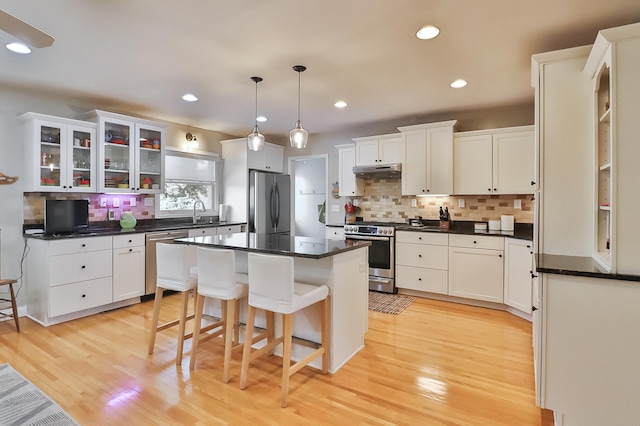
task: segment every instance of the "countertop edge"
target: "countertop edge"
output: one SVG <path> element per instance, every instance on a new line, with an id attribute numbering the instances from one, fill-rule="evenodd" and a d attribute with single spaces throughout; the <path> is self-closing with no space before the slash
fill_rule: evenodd
<path id="1" fill-rule="evenodd" d="M 600 279 L 640 282 L 640 275 L 610 273 L 602 270 L 595 260 L 590 257 L 571 256 L 563 255 L 536 254 L 536 271 L 542 273 L 571 276 L 575 276 Z"/>

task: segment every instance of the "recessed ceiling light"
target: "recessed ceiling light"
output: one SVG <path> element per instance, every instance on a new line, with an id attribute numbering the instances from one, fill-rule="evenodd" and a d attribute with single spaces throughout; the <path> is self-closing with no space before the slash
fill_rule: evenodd
<path id="1" fill-rule="evenodd" d="M 462 88 L 466 86 L 468 84 L 466 80 L 462 79 L 457 79 L 450 84 L 450 87 L 455 88 Z"/>
<path id="2" fill-rule="evenodd" d="M 264 116 L 259 116 L 255 119 L 259 122 L 266 122 L 268 119 Z"/>
<path id="3" fill-rule="evenodd" d="M 182 99 L 185 101 L 189 102 L 193 102 L 198 101 L 198 96 L 197 98 L 194 94 L 188 93 L 184 95 L 183 94 Z"/>
<path id="4" fill-rule="evenodd" d="M 338 101 L 333 105 L 337 108 L 345 108 L 347 105 L 348 104 L 344 101 Z"/>
<path id="5" fill-rule="evenodd" d="M 31 53 L 31 49 L 27 46 L 21 43 L 16 42 L 12 42 L 5 45 L 6 48 L 15 53 L 23 54 L 27 54 Z"/>
<path id="6" fill-rule="evenodd" d="M 425 40 L 432 39 L 438 36 L 440 31 L 436 26 L 430 25 L 426 25 L 421 28 L 421 29 L 417 31 L 416 36 L 418 39 Z"/>

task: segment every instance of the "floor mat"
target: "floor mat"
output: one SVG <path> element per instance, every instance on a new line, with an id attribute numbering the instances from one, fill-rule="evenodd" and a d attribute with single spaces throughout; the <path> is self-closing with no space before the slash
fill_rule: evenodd
<path id="1" fill-rule="evenodd" d="M 415 297 L 403 295 L 383 293 L 369 290 L 368 309 L 372 311 L 396 315 L 401 313 L 406 308 L 415 300 Z"/>

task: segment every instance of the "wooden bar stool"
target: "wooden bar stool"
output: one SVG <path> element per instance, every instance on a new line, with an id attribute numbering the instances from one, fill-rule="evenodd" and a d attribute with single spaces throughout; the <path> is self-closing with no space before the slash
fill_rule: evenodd
<path id="1" fill-rule="evenodd" d="M 328 370 L 328 348 L 329 344 L 328 325 L 328 287 L 324 285 L 318 286 L 294 282 L 294 261 L 292 257 L 248 253 L 249 286 L 248 309 L 241 370 L 240 389 L 245 389 L 246 386 L 249 362 L 266 353 L 271 353 L 278 344 L 283 343 L 283 358 L 281 406 L 286 408 L 290 376 L 318 357 L 322 355 L 322 373 L 326 374 Z M 291 366 L 292 322 L 294 313 L 319 302 L 321 303 L 321 346 L 303 359 Z M 256 309 L 263 309 L 267 311 L 267 331 L 253 338 L 253 333 Z M 282 313 L 283 335 L 274 339 L 273 322 L 273 313 Z M 252 344 L 267 338 L 267 344 L 259 349 L 252 349 Z"/>
<path id="2" fill-rule="evenodd" d="M 243 346 L 239 344 L 239 311 L 238 301 L 248 296 L 247 274 L 236 274 L 235 254 L 234 250 L 210 249 L 197 247 L 197 259 L 198 281 L 197 288 L 198 294 L 195 312 L 195 319 L 190 367 L 193 371 L 195 366 L 197 351 L 200 343 L 222 334 L 224 346 L 223 375 L 223 382 L 228 383 L 230 379 L 230 365 L 232 350 Z M 203 313 L 204 302 L 207 297 L 221 300 L 222 315 L 221 321 L 210 325 L 206 328 L 201 328 L 201 324 Z M 219 326 L 220 330 L 201 336 L 202 333 Z"/>
<path id="3" fill-rule="evenodd" d="M 0 286 L 8 285 L 10 292 L 10 299 L 0 298 L 0 301 L 11 302 L 12 308 L 12 314 L 7 314 L 0 311 L 0 317 L 13 317 L 16 325 L 17 332 L 20 332 L 19 319 L 17 310 L 17 306 L 16 299 L 13 287 L 13 284 L 17 282 L 17 280 L 7 279 L 0 279 Z"/>
<path id="4" fill-rule="evenodd" d="M 176 325 L 179 326 L 176 364 L 180 366 L 183 355 L 184 340 L 193 337 L 192 333 L 185 334 L 186 321 L 194 318 L 194 314 L 187 315 L 189 295 L 197 286 L 197 271 L 195 263 L 195 257 L 190 246 L 181 244 L 172 244 L 160 243 L 156 245 L 157 278 L 151 334 L 148 353 L 152 354 L 154 349 L 156 333 Z M 158 324 L 164 290 L 172 290 L 182 293 L 181 309 L 179 318 L 160 325 Z"/>

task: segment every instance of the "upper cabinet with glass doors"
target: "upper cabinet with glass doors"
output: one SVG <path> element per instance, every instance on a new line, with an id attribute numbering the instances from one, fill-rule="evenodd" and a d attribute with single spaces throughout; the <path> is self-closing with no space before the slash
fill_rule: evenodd
<path id="1" fill-rule="evenodd" d="M 28 112 L 19 117 L 24 123 L 25 141 L 24 145 L 25 183 L 25 192 L 96 192 L 97 185 L 96 174 L 96 125 L 92 123 Z"/>
<path id="2" fill-rule="evenodd" d="M 132 117 L 96 110 L 90 114 L 98 122 L 98 162 L 100 166 L 98 170 L 98 188 L 99 192 L 124 193 L 161 193 L 164 188 L 164 166 L 165 128 L 157 123 Z"/>

